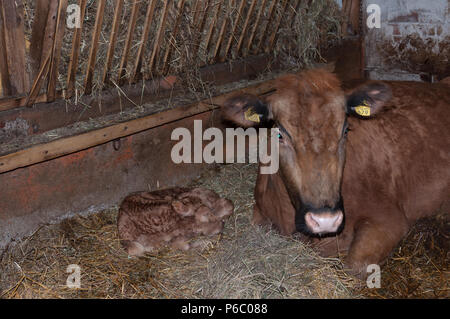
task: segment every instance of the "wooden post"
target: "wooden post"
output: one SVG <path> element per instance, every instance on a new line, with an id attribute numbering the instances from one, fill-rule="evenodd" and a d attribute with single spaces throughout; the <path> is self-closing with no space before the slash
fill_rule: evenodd
<path id="1" fill-rule="evenodd" d="M 2 42 L 3 50 L 6 51 L 6 56 L 11 94 L 16 95 L 26 93 L 30 90 L 30 83 L 28 73 L 26 72 L 25 51 L 24 18 L 24 9 L 21 1 L 0 1 L 0 14 L 2 15 L 3 29 L 3 34 L 4 38 Z"/>

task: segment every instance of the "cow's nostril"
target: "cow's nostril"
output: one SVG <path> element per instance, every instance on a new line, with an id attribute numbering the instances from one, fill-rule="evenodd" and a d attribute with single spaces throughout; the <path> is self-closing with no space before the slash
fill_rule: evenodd
<path id="1" fill-rule="evenodd" d="M 305 220 L 306 224 L 312 233 L 321 234 L 333 233 L 337 231 L 343 220 L 343 214 L 341 210 L 336 212 L 328 212 L 314 213 L 308 212 L 305 216 Z"/>

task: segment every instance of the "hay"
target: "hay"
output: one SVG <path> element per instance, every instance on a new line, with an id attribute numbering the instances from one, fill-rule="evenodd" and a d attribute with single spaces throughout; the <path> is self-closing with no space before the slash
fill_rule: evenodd
<path id="1" fill-rule="evenodd" d="M 204 249 L 183 252 L 167 248 L 143 257 L 129 259 L 119 243 L 116 226 L 117 206 L 94 214 L 77 216 L 52 225 L 44 225 L 33 234 L 5 250 L 0 256 L 0 298 L 363 298 L 448 298 L 449 265 L 449 220 L 445 213 L 419 222 L 397 248 L 382 269 L 381 289 L 364 288 L 364 283 L 347 275 L 342 269 L 341 260 L 332 258 L 321 258 L 308 246 L 291 237 L 287 238 L 268 228 L 252 226 L 250 222 L 254 200 L 253 191 L 257 169 L 255 164 L 232 164 L 213 168 L 188 186 L 201 186 L 209 188 L 232 200 L 235 205 L 235 212 L 227 222 L 222 235 L 204 239 Z M 67 276 L 66 269 L 71 263 L 81 266 L 81 289 L 70 289 L 66 287 Z"/>
<path id="2" fill-rule="evenodd" d="M 163 1 L 157 2 L 148 38 L 145 44 L 142 69 L 147 79 L 169 74 L 176 74 L 180 76 L 183 86 L 187 91 L 194 92 L 208 93 L 211 86 L 200 79 L 200 67 L 219 62 L 214 56 L 215 46 L 219 40 L 221 27 L 225 19 L 228 19 L 222 43 L 219 50 L 219 56 L 224 56 L 228 42 L 231 38 L 231 47 L 225 59 L 227 63 L 265 50 L 269 36 L 274 32 L 275 22 L 280 17 L 290 16 L 291 11 L 294 22 L 282 18 L 277 35 L 278 40 L 267 54 L 275 60 L 280 60 L 285 69 L 304 67 L 321 61 L 320 49 L 340 37 L 339 26 L 343 18 L 334 0 L 316 0 L 308 3 L 301 1 L 299 6 L 295 7 L 290 1 L 285 13 L 279 1 L 270 22 L 268 13 L 271 1 L 266 2 L 258 28 L 249 51 L 246 45 L 263 1 L 258 1 L 251 15 L 240 52 L 236 50 L 237 43 L 243 29 L 252 0 L 246 0 L 242 14 L 238 14 L 241 1 L 210 1 L 209 6 L 201 5 L 200 17 L 206 9 L 204 27 L 199 29 L 194 20 L 196 0 L 186 0 L 176 36 L 173 31 L 178 12 L 177 5 L 179 1 L 172 1 L 167 16 L 166 26 L 156 58 L 156 68 L 152 72 L 149 67 L 149 63 L 163 7 Z M 107 54 L 114 15 L 115 0 L 107 0 L 103 20 L 93 78 L 93 95 L 99 95 L 103 88 L 102 77 Z M 83 95 L 85 74 L 87 66 L 92 34 L 94 28 L 97 6 L 97 0 L 88 0 L 83 28 L 81 36 L 79 63 L 76 75 L 75 87 L 79 96 Z M 110 74 L 113 81 L 118 84 L 117 76 L 126 39 L 133 1 L 125 0 L 122 13 Z M 138 17 L 125 72 L 127 79 L 132 73 L 143 31 L 146 11 L 151 0 L 141 0 Z M 61 58 L 59 66 L 58 89 L 66 89 L 67 73 L 71 54 L 74 29 L 66 28 L 61 50 Z M 23 0 L 25 14 L 25 35 L 27 40 L 31 41 L 32 20 L 34 16 L 35 0 Z M 162 65 L 167 48 L 171 48 L 172 52 L 166 70 Z M 215 11 L 220 4 L 218 15 L 208 43 L 209 26 L 212 24 Z M 262 50 L 258 51 L 259 38 L 265 38 L 261 45 Z M 77 4 L 79 0 L 69 0 L 69 4 Z M 235 34 L 231 32 L 235 26 Z M 264 36 L 265 25 L 267 30 Z"/>
<path id="3" fill-rule="evenodd" d="M 0 297 L 5 298 L 332 298 L 355 297 L 351 290 L 355 282 L 342 272 L 339 260 L 319 258 L 311 249 L 292 238 L 286 238 L 269 229 L 251 226 L 249 222 L 253 203 L 253 190 L 256 174 L 256 165 L 232 164 L 209 172 L 199 180 L 191 184 L 210 188 L 235 202 L 235 214 L 227 221 L 223 235 L 211 238 L 205 245 L 206 249 L 182 252 L 166 248 L 154 254 L 148 254 L 144 257 L 129 259 L 119 244 L 116 227 L 117 207 L 87 216 L 77 216 L 53 225 L 44 225 L 32 235 L 4 251 L 0 259 Z M 71 263 L 81 266 L 81 289 L 70 289 L 66 287 L 67 276 L 66 269 Z"/>
<path id="4" fill-rule="evenodd" d="M 381 289 L 372 289 L 364 288 L 358 292 L 370 297 L 379 298 L 450 298 L 449 290 L 450 274 L 449 262 L 450 260 L 450 219 L 447 211 L 443 211 L 436 216 L 422 219 L 411 229 L 406 237 L 398 246 L 391 255 L 382 269 L 381 282 Z"/>

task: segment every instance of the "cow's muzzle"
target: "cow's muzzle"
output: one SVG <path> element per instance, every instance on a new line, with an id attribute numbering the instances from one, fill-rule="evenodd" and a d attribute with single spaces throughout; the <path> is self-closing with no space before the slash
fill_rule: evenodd
<path id="1" fill-rule="evenodd" d="M 297 211 L 295 220 L 297 231 L 304 233 L 308 235 L 323 237 L 329 236 L 340 233 L 344 226 L 345 215 L 342 200 L 342 199 L 333 207 L 326 207 L 316 208 L 303 204 L 300 210 Z"/>
<path id="2" fill-rule="evenodd" d="M 321 235 L 333 233 L 337 233 L 340 227 L 343 222 L 344 216 L 343 212 L 340 210 L 335 211 L 327 211 L 318 213 L 312 212 L 307 212 L 305 215 L 305 221 L 306 225 L 311 233 Z"/>

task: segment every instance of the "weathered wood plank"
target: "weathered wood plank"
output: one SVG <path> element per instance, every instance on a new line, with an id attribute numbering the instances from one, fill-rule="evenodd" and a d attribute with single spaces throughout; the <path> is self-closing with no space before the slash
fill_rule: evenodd
<path id="1" fill-rule="evenodd" d="M 77 135 L 59 139 L 53 141 L 45 144 L 36 145 L 27 149 L 5 155 L 0 157 L 0 173 L 52 159 L 114 140 L 123 137 L 127 136 L 155 127 L 209 111 L 217 108 L 225 102 L 225 100 L 237 92 L 233 91 L 196 103 L 183 107 L 179 107 L 133 120 Z M 270 80 L 260 84 L 251 86 L 238 91 L 257 95 L 266 94 L 274 90 L 274 80 Z"/>
<path id="2" fill-rule="evenodd" d="M 26 72 L 25 49 L 24 18 L 24 12 L 23 3 L 18 1 L 0 1 L 0 7 L 3 23 L 4 43 L 6 51 L 9 80 L 11 87 L 12 95 L 20 94 L 28 92 L 30 88 L 30 82 L 28 73 Z"/>

